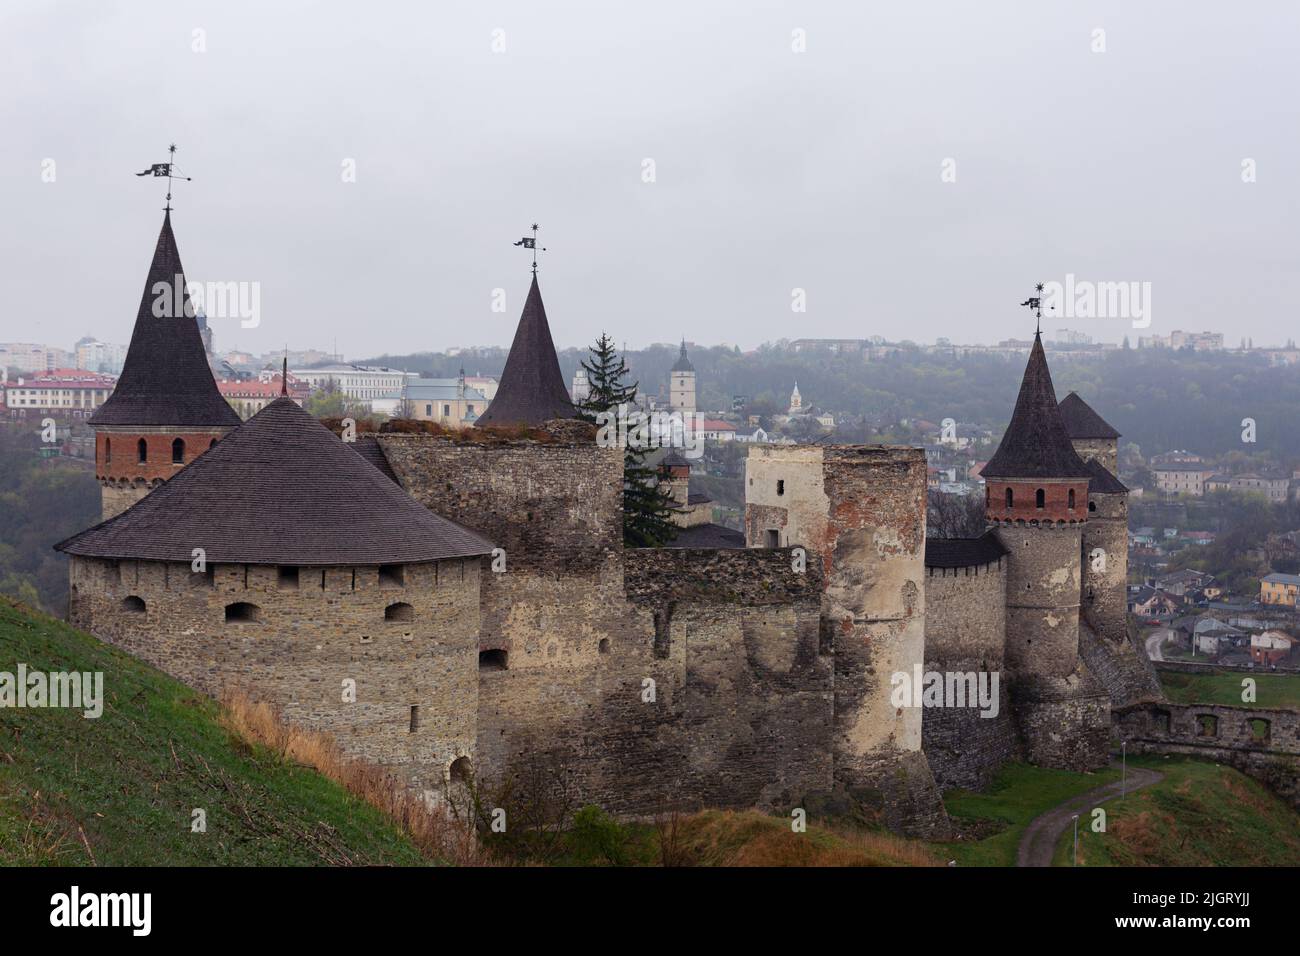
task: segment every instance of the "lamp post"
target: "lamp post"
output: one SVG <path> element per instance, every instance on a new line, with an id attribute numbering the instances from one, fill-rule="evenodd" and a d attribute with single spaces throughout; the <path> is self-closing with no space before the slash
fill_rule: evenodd
<path id="1" fill-rule="evenodd" d="M 1073 866 L 1077 867 L 1078 832 L 1078 822 L 1079 816 L 1077 813 L 1072 815 L 1073 825 Z"/>
<path id="2" fill-rule="evenodd" d="M 1126 794 L 1126 741 L 1121 740 L 1122 762 L 1122 771 L 1121 794 L 1122 800 Z"/>

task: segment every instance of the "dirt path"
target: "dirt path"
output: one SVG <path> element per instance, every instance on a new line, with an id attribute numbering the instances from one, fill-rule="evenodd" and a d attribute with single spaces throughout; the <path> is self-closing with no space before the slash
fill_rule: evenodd
<path id="1" fill-rule="evenodd" d="M 1033 819 L 1023 834 L 1017 851 L 1017 867 L 1050 866 L 1055 847 L 1060 836 L 1072 827 L 1072 814 L 1079 813 L 1081 826 L 1091 825 L 1090 811 L 1099 804 L 1119 796 L 1123 783 L 1118 780 L 1074 797 Z M 1143 768 L 1129 767 L 1127 777 L 1127 793 L 1155 783 L 1164 778 L 1162 773 Z"/>

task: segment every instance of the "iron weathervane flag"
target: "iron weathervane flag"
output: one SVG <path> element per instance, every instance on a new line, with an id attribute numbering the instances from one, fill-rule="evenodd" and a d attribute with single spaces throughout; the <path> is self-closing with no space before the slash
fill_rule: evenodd
<path id="1" fill-rule="evenodd" d="M 139 173 L 135 174 L 139 177 L 151 175 L 155 177 L 163 177 L 172 175 L 171 163 L 152 164 L 151 167 Z"/>

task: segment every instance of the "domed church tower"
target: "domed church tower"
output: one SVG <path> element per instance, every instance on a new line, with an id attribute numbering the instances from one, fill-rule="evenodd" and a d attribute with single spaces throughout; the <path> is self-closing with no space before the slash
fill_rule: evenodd
<path id="1" fill-rule="evenodd" d="M 96 475 L 101 485 L 102 518 L 108 519 L 130 507 L 241 423 L 239 416 L 220 395 L 209 367 L 201 334 L 186 291 L 183 270 L 168 211 L 165 216 L 147 277 L 122 373 L 111 395 L 89 420 L 95 434 Z"/>
<path id="2" fill-rule="evenodd" d="M 1008 554 L 1005 657 L 1017 716 L 1031 762 L 1047 766 L 1084 770 L 1105 764 L 1110 699 L 1079 661 L 1079 645 L 1083 532 L 1088 516 L 1090 472 L 1072 444 L 1056 399 L 1040 336 L 1036 333 L 1013 415 L 999 447 L 982 471 L 986 484 L 986 517 Z"/>

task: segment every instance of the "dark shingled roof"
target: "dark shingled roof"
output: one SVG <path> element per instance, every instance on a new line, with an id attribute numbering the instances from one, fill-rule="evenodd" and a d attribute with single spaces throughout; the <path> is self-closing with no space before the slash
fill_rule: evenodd
<path id="1" fill-rule="evenodd" d="M 682 340 L 679 358 L 671 368 L 671 372 L 694 372 L 694 369 L 687 356 L 686 345 L 684 339 Z"/>
<path id="2" fill-rule="evenodd" d="M 1068 435 L 1071 439 L 1119 439 L 1120 433 L 1110 425 L 1076 393 L 1072 391 L 1058 404 Z"/>
<path id="3" fill-rule="evenodd" d="M 1089 474 L 1072 445 L 1058 406 L 1040 335 L 1036 334 L 1012 417 L 998 449 L 983 468 L 981 474 L 985 479 L 1082 478 Z"/>
<path id="4" fill-rule="evenodd" d="M 992 530 L 977 538 L 926 538 L 924 561 L 925 567 L 944 568 L 959 568 L 980 566 L 995 562 L 1008 553 Z"/>
<path id="5" fill-rule="evenodd" d="M 1095 458 L 1090 458 L 1085 462 L 1085 466 L 1088 471 L 1090 480 L 1089 487 L 1089 494 L 1127 494 L 1129 489 Z"/>
<path id="6" fill-rule="evenodd" d="M 680 529 L 674 539 L 666 543 L 663 547 L 673 549 L 687 548 L 692 549 L 743 549 L 746 545 L 745 534 L 714 523 L 707 523 Z"/>
<path id="7" fill-rule="evenodd" d="M 240 418 L 220 394 L 208 365 L 198 322 L 183 310 L 177 316 L 156 317 L 153 312 L 156 282 L 173 289 L 177 280 L 185 288 L 182 266 L 168 211 L 165 216 L 149 271 L 122 373 L 110 397 L 89 419 L 91 425 L 125 425 L 231 427 L 240 425 Z M 184 306 L 189 306 L 188 293 L 183 293 Z"/>
<path id="8" fill-rule="evenodd" d="M 494 547 L 486 539 L 424 508 L 289 398 L 279 398 L 126 511 L 56 545 L 56 549 L 79 556 L 191 562 L 194 548 L 203 548 L 212 562 L 311 566 L 413 563 L 486 554 Z"/>
<path id="9" fill-rule="evenodd" d="M 357 453 L 393 482 L 400 483 L 375 435 L 366 434 L 357 436 L 352 446 Z"/>
<path id="10" fill-rule="evenodd" d="M 576 417 L 576 412 L 570 400 L 560 369 L 537 280 L 534 275 L 512 345 L 495 396 L 484 413 L 478 417 L 474 425 L 536 425 L 551 419 Z"/>

